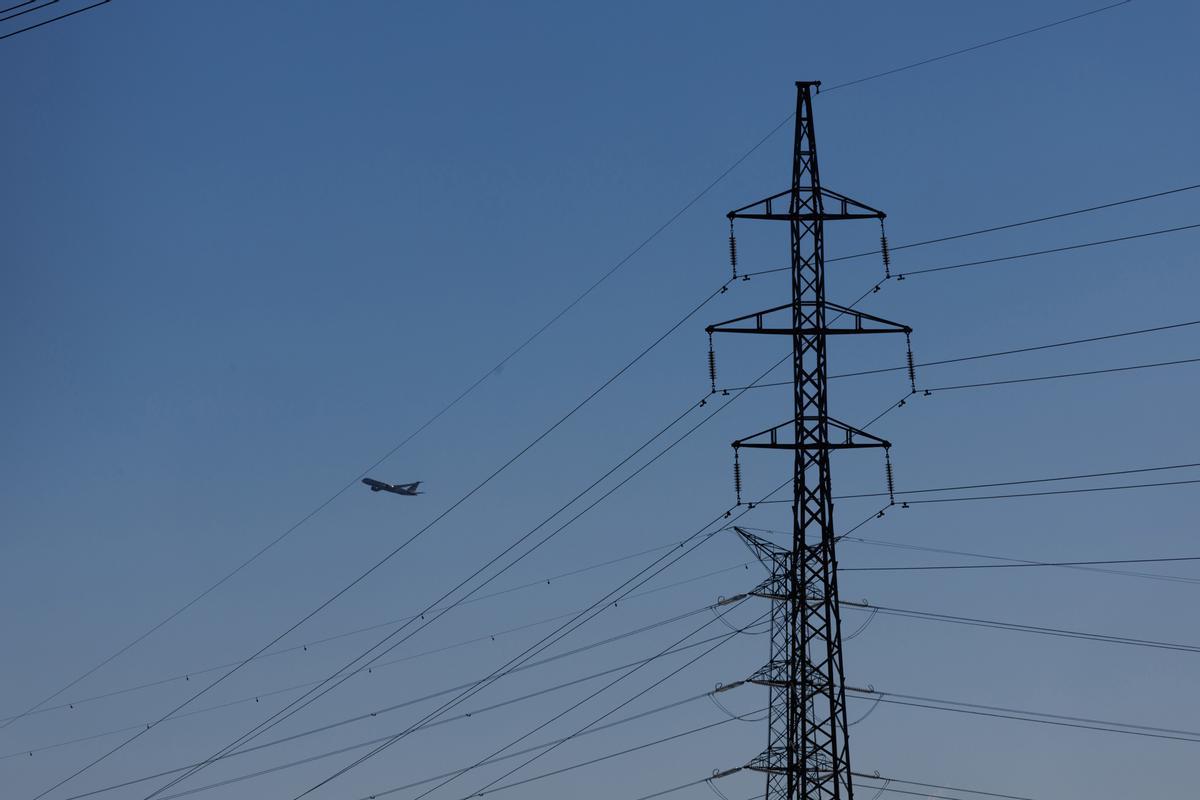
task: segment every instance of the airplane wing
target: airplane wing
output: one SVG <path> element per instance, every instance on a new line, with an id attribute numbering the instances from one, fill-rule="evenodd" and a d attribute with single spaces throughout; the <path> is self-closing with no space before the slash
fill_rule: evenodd
<path id="1" fill-rule="evenodd" d="M 400 484 L 395 487 L 396 489 L 401 490 L 407 493 L 415 493 L 421 483 L 421 481 L 404 484 Z"/>

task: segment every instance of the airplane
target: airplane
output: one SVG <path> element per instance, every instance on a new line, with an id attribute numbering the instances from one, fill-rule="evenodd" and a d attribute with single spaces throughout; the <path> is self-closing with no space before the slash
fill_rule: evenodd
<path id="1" fill-rule="evenodd" d="M 421 482 L 420 481 L 404 484 L 390 484 L 369 478 L 363 478 L 362 483 L 370 487 L 372 492 L 386 491 L 407 496 L 412 496 L 422 494 L 417 489 Z"/>

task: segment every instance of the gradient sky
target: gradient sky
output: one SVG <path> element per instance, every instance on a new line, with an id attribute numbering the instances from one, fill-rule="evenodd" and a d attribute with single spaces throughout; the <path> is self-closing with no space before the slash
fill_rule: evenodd
<path id="1" fill-rule="evenodd" d="M 645 239 L 793 110 L 795 79 L 842 83 L 1096 8 L 1087 2 L 643 3 L 134 2 L 129 0 L 0 42 L 6 138 L 0 161 L 4 254 L 0 282 L 1 712 L 18 714 L 130 641 L 304 517 L 462 391 Z M 1195 3 L 1140 0 L 1077 22 L 817 97 L 816 120 L 824 184 L 886 211 L 894 245 L 1200 183 Z M 72 702 L 238 660 L 261 647 L 463 496 L 727 280 L 725 211 L 786 188 L 791 164 L 789 124 L 501 371 L 371 473 L 384 480 L 426 482 L 418 499 L 350 490 L 208 598 L 52 703 Z M 296 645 L 414 613 L 550 514 L 708 392 L 703 325 L 787 301 L 783 275 L 734 284 L 599 396 L 402 553 L 282 642 Z M 918 397 L 872 429 L 890 440 L 900 488 L 933 487 L 1197 462 L 1197 369 L 1187 366 Z M 948 358 L 1198 319 L 1197 231 L 891 282 L 863 308 L 912 326 L 917 360 Z M 847 645 L 847 682 L 894 692 L 1200 731 L 1196 655 L 880 616 Z M 1039 798 L 1180 797 L 1194 792 L 1197 744 L 884 706 L 851 730 L 855 770 Z M 914 506 L 863 526 L 860 536 L 893 542 L 1047 561 L 1196 555 L 1195 487 Z M 1192 579 L 1174 582 L 1056 569 L 844 574 L 842 596 L 886 605 L 1200 645 L 1194 565 L 1130 567 Z M 787 389 L 750 392 L 488 588 L 505 589 L 682 540 L 732 503 L 730 440 L 788 418 Z M 392 659 L 479 640 L 362 674 L 264 736 L 271 739 L 454 686 L 500 665 L 553 627 L 490 635 L 586 606 L 654 557 L 650 554 L 462 607 L 394 651 Z M 383 635 L 377 630 L 254 662 L 187 708 L 246 701 L 163 724 L 47 798 L 57 800 L 206 757 L 298 694 L 269 692 L 322 677 Z M 195 693 L 213 672 L 22 718 L 0 731 L 0 757 L 0 776 L 4 798 L 31 798 Z M 311 796 L 349 799 L 470 764 L 603 685 L 596 680 L 413 736 Z M 513 797 L 633 798 L 746 762 L 764 746 L 762 723 L 736 723 L 506 792 Z M 1200 223 L 1200 190 L 1039 225 L 894 253 L 896 272 Z M 732 535 L 722 533 L 646 586 L 664 591 L 620 603 L 550 652 L 561 652 L 748 590 L 762 575 Z M 921 371 L 924 387 L 1200 357 L 1198 327 Z M 465 707 L 483 706 L 650 655 L 711 617 L 694 617 L 497 683 Z M 179 788 L 196 787 L 400 730 L 436 704 L 427 702 L 211 767 Z M 725 718 L 705 700 L 567 744 L 513 777 L 524 777 Z M 743 635 L 627 706 L 614 719 L 742 679 L 766 659 L 765 637 Z M 908 391 L 900 372 L 831 383 L 831 414 L 861 425 Z M 348 761 L 357 751 L 192 796 L 289 799 Z M 684 663 L 682 655 L 650 665 L 525 743 L 567 735 Z M 721 383 L 744 385 L 786 352 L 784 340 L 718 341 Z M 738 227 L 742 270 L 777 268 L 786 256 L 786 228 L 759 222 Z M 902 363 L 902 342 L 869 336 L 831 349 L 834 373 Z M 968 559 L 846 542 L 842 567 L 962 563 Z M 833 474 L 838 494 L 881 491 L 883 470 L 877 452 L 837 457 Z M 882 274 L 876 257 L 829 265 L 830 300 L 850 303 Z M 753 454 L 742 460 L 749 496 L 762 496 L 788 475 L 784 458 Z M 828 227 L 828 257 L 875 247 L 874 223 Z M 497 766 L 468 774 L 431 796 L 459 800 L 502 772 Z M 733 800 L 761 793 L 761 777 L 742 773 L 718 785 Z M 738 714 L 764 704 L 766 691 L 746 686 L 721 697 Z M 842 531 L 878 508 L 874 498 L 838 503 Z M 766 529 L 787 526 L 787 506 L 763 506 L 743 521 Z M 713 408 L 707 406 L 617 474 L 623 476 Z M 138 800 L 158 782 L 97 795 Z M 766 609 L 746 602 L 729 615 L 744 624 Z M 132 730 L 46 750 L 39 748 L 128 726 Z M 674 797 L 708 798 L 703 784 Z"/>

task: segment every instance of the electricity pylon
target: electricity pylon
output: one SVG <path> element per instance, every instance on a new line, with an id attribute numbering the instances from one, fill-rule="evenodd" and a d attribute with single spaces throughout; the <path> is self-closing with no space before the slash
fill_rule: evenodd
<path id="1" fill-rule="evenodd" d="M 791 547 L 783 547 L 743 530 L 736 530 L 772 573 L 754 594 L 772 602 L 770 659 L 749 681 L 769 687 L 768 747 L 746 766 L 766 774 L 766 800 L 851 800 L 853 795 L 849 754 L 829 456 L 833 450 L 890 447 L 888 442 L 828 416 L 826 338 L 833 335 L 912 332 L 908 327 L 826 301 L 823 223 L 837 220 L 884 219 L 885 213 L 821 186 L 811 99 L 820 82 L 798 82 L 791 189 L 729 212 L 731 227 L 735 219 L 786 221 L 790 227 L 792 302 L 708 326 L 708 333 L 782 334 L 792 337 L 794 414 L 788 421 L 734 442 L 736 482 L 741 503 L 738 453 L 743 447 L 793 450 L 793 519 Z M 731 258 L 736 262 L 736 248 L 731 232 Z"/>

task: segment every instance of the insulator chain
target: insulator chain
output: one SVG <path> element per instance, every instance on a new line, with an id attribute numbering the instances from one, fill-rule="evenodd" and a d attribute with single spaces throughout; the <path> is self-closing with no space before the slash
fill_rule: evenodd
<path id="1" fill-rule="evenodd" d="M 890 253 L 887 238 L 883 221 L 880 220 L 881 233 L 880 238 L 880 244 L 883 264 L 885 272 L 885 280 L 891 279 L 890 266 Z"/>
<path id="2" fill-rule="evenodd" d="M 884 448 L 885 460 L 885 468 L 889 501 L 889 505 L 895 505 L 894 475 L 893 466 L 890 460 L 890 448 Z"/>
<path id="3" fill-rule="evenodd" d="M 713 347 L 713 338 L 711 332 L 709 335 L 708 362 L 710 378 L 711 393 L 716 394 L 717 377 L 715 357 L 715 353 Z"/>
<path id="4" fill-rule="evenodd" d="M 910 334 L 906 334 L 906 352 L 908 374 L 910 379 L 910 388 L 912 393 L 916 394 L 915 365 L 911 342 L 911 338 Z"/>
<path id="5" fill-rule="evenodd" d="M 732 218 L 730 221 L 729 248 L 730 260 L 732 271 L 732 279 L 735 280 L 738 278 L 737 267 L 737 246 L 734 231 L 734 224 Z"/>
<path id="6" fill-rule="evenodd" d="M 738 448 L 734 447 L 734 465 L 733 469 L 736 503 L 739 507 L 742 503 L 741 499 L 742 483 Z"/>

